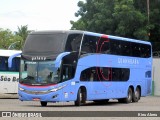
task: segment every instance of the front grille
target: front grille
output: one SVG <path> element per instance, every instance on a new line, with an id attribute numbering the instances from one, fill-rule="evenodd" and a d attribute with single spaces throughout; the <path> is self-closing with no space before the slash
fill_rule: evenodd
<path id="1" fill-rule="evenodd" d="M 51 92 L 52 91 L 33 91 L 25 90 L 23 91 L 29 94 L 34 94 L 38 95 L 43 94 L 47 94 Z"/>

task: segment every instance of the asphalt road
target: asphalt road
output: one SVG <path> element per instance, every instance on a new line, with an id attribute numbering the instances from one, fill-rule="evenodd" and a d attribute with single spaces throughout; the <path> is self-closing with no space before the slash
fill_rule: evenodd
<path id="1" fill-rule="evenodd" d="M 96 104 L 93 102 L 87 102 L 87 104 L 79 107 L 74 106 L 74 103 L 72 102 L 51 103 L 50 103 L 45 107 L 41 107 L 40 103 L 36 101 L 27 101 L 22 102 L 17 99 L 0 99 L 0 112 L 9 111 L 15 112 L 13 111 L 27 112 L 34 111 L 35 113 L 38 112 L 46 111 L 48 112 L 44 112 L 42 117 L 49 117 L 44 119 L 51 119 L 51 117 L 46 115 L 51 115 L 51 113 L 53 117 L 55 110 L 57 113 L 55 114 L 59 114 L 58 117 L 54 117 L 54 119 L 60 120 L 64 118 L 65 118 L 65 120 L 71 119 L 75 117 L 77 117 L 74 119 L 80 119 L 95 120 L 93 119 L 105 120 L 110 118 L 112 120 L 120 119 L 124 120 L 128 120 L 127 117 L 117 117 L 116 114 L 122 114 L 119 112 L 115 113 L 115 116 L 107 117 L 95 117 L 96 115 L 98 112 L 103 113 L 100 111 L 107 111 L 111 112 L 122 111 L 123 116 L 126 115 L 126 116 L 131 113 L 128 111 L 136 111 L 140 112 L 139 116 L 130 117 L 130 120 L 144 119 L 146 120 L 150 119 L 159 120 L 160 118 L 160 116 L 159 118 L 155 116 L 150 117 L 146 117 L 143 115 L 147 114 L 142 111 L 149 111 L 152 115 L 156 115 L 157 114 L 153 111 L 160 111 L 160 97 L 156 96 L 158 97 L 147 96 L 149 97 L 142 97 L 140 101 L 137 103 L 132 103 L 128 104 L 118 103 L 118 101 L 116 100 L 110 100 L 107 104 L 103 105 Z M 71 113 L 73 111 L 73 112 L 78 111 L 83 111 L 77 116 L 72 116 Z M 91 111 L 87 113 L 90 117 L 83 117 L 84 114 L 81 114 L 85 111 Z M 61 111 L 70 111 L 69 114 L 69 116 L 63 116 L 63 114 L 68 114 Z M 6 119 L 8 118 L 0 117 L 0 119 Z M 44 118 L 33 118 L 39 120 Z M 16 119 L 20 119 L 19 117 L 17 118 L 13 118 Z M 91 117 L 93 115 L 94 117 Z M 160 113 L 158 114 L 159 115 L 160 115 Z M 43 115 L 46 114 L 45 116 Z"/>

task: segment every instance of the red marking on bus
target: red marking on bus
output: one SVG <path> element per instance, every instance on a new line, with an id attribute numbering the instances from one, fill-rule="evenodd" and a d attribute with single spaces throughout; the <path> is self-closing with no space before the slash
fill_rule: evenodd
<path id="1" fill-rule="evenodd" d="M 101 38 L 108 38 L 108 35 L 102 35 Z"/>
<path id="2" fill-rule="evenodd" d="M 101 53 L 102 49 L 103 46 L 105 42 L 109 42 L 109 40 L 108 35 L 103 35 L 99 38 L 96 48 L 96 53 Z M 97 68 L 96 66 L 96 73 L 98 77 L 98 78 L 101 82 L 100 78 L 100 74 L 104 80 L 108 80 L 112 79 L 112 69 L 111 68 L 109 69 L 110 75 L 108 72 L 108 76 L 106 79 L 105 76 L 103 74 L 102 70 Z M 100 63 L 100 59 L 97 54 L 97 65 L 98 67 Z M 111 83 L 108 85 L 104 84 L 103 82 L 101 83 L 105 85 L 104 86 L 108 87 L 112 85 L 112 83 Z M 104 38 L 105 38 L 104 42 L 103 40 L 101 44 L 101 39 Z M 111 61 L 109 60 L 109 62 L 113 62 Z"/>
<path id="3" fill-rule="evenodd" d="M 32 88 L 45 88 L 57 85 L 58 84 L 53 84 L 45 86 L 35 86 L 22 84 L 20 82 L 20 85 Z"/>

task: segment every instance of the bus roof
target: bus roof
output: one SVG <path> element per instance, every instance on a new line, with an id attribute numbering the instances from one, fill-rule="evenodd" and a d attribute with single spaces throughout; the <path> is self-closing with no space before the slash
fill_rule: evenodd
<path id="1" fill-rule="evenodd" d="M 21 53 L 21 51 L 19 50 L 6 50 L 0 49 L 0 56 L 7 57 L 11 56 L 12 55 L 17 53 Z"/>
<path id="2" fill-rule="evenodd" d="M 77 30 L 47 30 L 43 31 L 36 31 L 29 33 L 32 34 L 43 34 L 41 35 L 45 34 L 43 35 L 48 34 L 63 33 L 70 34 L 75 33 L 79 33 L 83 34 L 84 32 L 85 31 Z"/>
<path id="3" fill-rule="evenodd" d="M 48 31 L 36 31 L 29 34 L 50 34 L 61 33 L 72 34 L 76 33 L 90 35 L 100 37 L 104 36 L 104 35 L 111 39 L 113 39 L 125 41 L 135 42 L 144 44 L 148 44 L 151 45 L 151 43 L 147 41 L 134 39 L 122 37 L 109 35 L 103 34 L 92 32 L 77 30 L 52 30 Z"/>
<path id="4" fill-rule="evenodd" d="M 151 43 L 147 41 L 134 39 L 122 37 L 109 35 L 101 34 L 100 33 L 88 32 L 86 30 L 85 34 L 89 35 L 98 36 L 99 37 L 106 36 L 111 39 L 113 39 L 125 41 L 135 42 L 144 44 L 148 44 L 151 45 Z"/>

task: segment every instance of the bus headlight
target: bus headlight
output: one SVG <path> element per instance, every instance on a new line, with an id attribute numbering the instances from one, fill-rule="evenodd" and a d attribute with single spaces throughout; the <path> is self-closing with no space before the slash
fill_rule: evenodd
<path id="1" fill-rule="evenodd" d="M 64 86 L 61 86 L 54 88 L 50 90 L 51 92 L 55 92 L 65 87 L 67 85 L 62 85 Z"/>
<path id="2" fill-rule="evenodd" d="M 24 91 L 24 89 L 20 87 L 19 88 L 20 91 Z"/>

